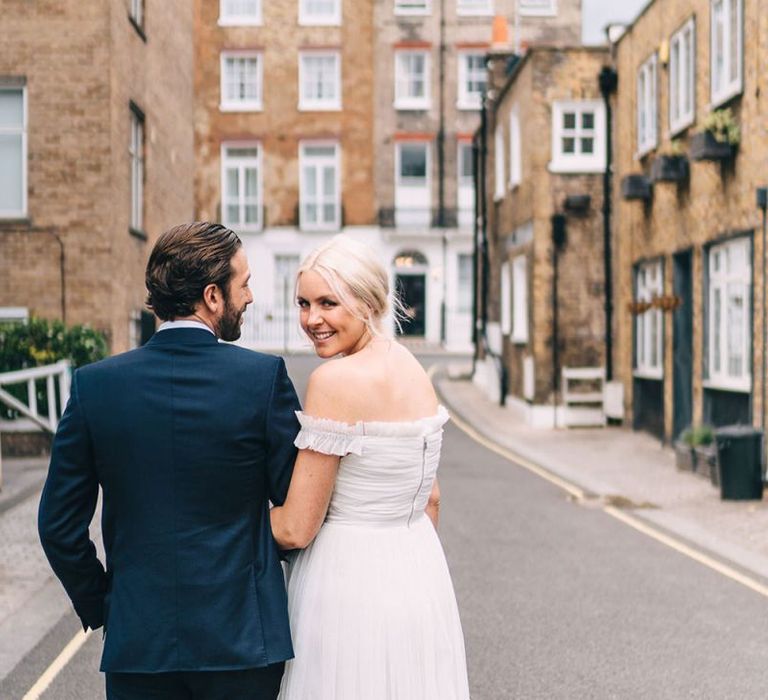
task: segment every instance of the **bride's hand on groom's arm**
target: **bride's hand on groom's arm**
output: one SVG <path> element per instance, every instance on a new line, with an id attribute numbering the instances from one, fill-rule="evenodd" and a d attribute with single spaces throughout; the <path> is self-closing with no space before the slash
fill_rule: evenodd
<path id="1" fill-rule="evenodd" d="M 335 481 L 339 463 L 339 456 L 322 454 L 311 450 L 304 449 L 299 451 L 295 464 L 287 496 L 283 505 L 271 509 L 270 513 L 273 535 L 281 549 L 303 549 L 312 542 L 325 518 Z M 332 387 L 323 386 L 324 381 L 318 379 L 316 371 L 310 379 L 304 409 L 309 415 L 322 416 L 332 415 Z"/>
<path id="2" fill-rule="evenodd" d="M 273 535 L 281 549 L 303 549 L 311 543 L 318 531 L 325 517 L 336 477 L 339 460 L 338 456 L 326 455 L 309 450 L 299 450 L 286 501 L 283 506 L 273 507 L 270 512 Z"/>

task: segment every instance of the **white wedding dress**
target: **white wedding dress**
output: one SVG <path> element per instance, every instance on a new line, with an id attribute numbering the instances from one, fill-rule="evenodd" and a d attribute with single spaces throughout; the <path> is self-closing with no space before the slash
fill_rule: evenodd
<path id="1" fill-rule="evenodd" d="M 289 566 L 288 583 L 289 610 L 295 658 L 287 663 L 279 700 L 467 700 L 469 696 L 463 636 L 454 591 L 441 544 L 425 509 L 439 463 L 443 426 L 450 416 L 442 406 L 436 416 L 409 422 L 360 422 L 353 425 L 297 414 L 301 424 L 296 446 L 342 457 L 326 519 L 312 545 L 297 554 Z"/>

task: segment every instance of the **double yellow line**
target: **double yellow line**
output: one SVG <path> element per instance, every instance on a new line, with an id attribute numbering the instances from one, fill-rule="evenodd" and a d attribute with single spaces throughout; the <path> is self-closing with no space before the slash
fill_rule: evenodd
<path id="1" fill-rule="evenodd" d="M 641 533 L 763 596 L 768 597 L 768 586 L 728 565 L 672 536 L 652 526 L 643 520 L 611 505 L 602 507 L 603 512 Z M 564 491 L 577 501 L 584 501 L 587 497 L 586 492 L 578 486 L 560 477 L 537 464 L 508 449 L 501 446 L 480 433 L 460 416 L 452 413 L 452 422 L 469 437 L 479 444 L 509 461 L 529 471 Z M 439 366 L 433 364 L 427 372 L 432 380 Z"/>

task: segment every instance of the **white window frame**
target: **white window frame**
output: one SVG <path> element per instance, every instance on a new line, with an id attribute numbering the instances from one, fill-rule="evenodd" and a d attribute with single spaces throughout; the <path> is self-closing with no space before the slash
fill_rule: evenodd
<path id="1" fill-rule="evenodd" d="M 512 302 L 513 306 L 512 315 L 512 322 L 511 341 L 516 344 L 527 344 L 529 340 L 528 295 L 528 257 L 524 253 L 512 259 Z"/>
<path id="2" fill-rule="evenodd" d="M 675 135 L 694 123 L 695 119 L 696 53 L 696 30 L 695 17 L 691 17 L 670 37 L 669 62 L 669 122 L 671 135 Z M 688 102 L 688 109 L 684 108 Z"/>
<path id="3" fill-rule="evenodd" d="M 337 50 L 306 50 L 299 53 L 299 111 L 337 111 L 342 109 L 342 100 L 341 53 Z M 330 57 L 335 59 L 334 77 L 335 87 L 335 96 L 331 99 L 320 99 L 310 98 L 305 95 L 305 59 L 320 58 L 326 58 Z"/>
<path id="4" fill-rule="evenodd" d="M 516 103 L 510 111 L 509 122 L 509 157 L 510 163 L 509 184 L 509 188 L 513 189 L 522 183 L 522 146 L 519 113 L 519 107 Z"/>
<path id="5" fill-rule="evenodd" d="M 299 147 L 300 197 L 300 229 L 305 230 L 338 230 L 341 225 L 341 176 L 340 169 L 341 161 L 340 144 L 335 141 L 300 141 Z M 316 188 L 317 196 L 316 203 L 319 219 L 315 222 L 306 221 L 305 208 L 309 201 L 307 193 L 307 186 L 305 168 L 310 162 L 315 166 Z M 334 182 L 335 196 L 333 201 L 327 200 L 322 191 L 322 168 L 333 165 L 335 178 Z M 307 156 L 306 150 L 313 147 L 333 147 L 334 151 L 333 155 L 327 156 Z M 332 221 L 328 222 L 323 221 L 323 208 L 331 202 L 334 206 L 334 217 Z"/>
<path id="6" fill-rule="evenodd" d="M 427 16 L 431 14 L 431 0 L 394 0 L 394 15 L 419 16 Z"/>
<path id="7" fill-rule="evenodd" d="M 418 49 L 404 48 L 395 50 L 395 99 L 394 104 L 396 110 L 429 110 L 431 106 L 431 54 L 429 49 Z M 424 71 L 423 75 L 424 95 L 415 97 L 405 94 L 403 87 L 413 79 L 411 75 L 406 75 L 404 70 L 403 59 L 408 56 L 424 56 Z"/>
<path id="8" fill-rule="evenodd" d="M 741 237 L 709 248 L 707 259 L 707 303 L 706 311 L 707 325 L 707 376 L 704 382 L 706 387 L 745 392 L 752 391 L 752 352 L 751 323 L 753 286 L 752 279 L 752 247 L 749 237 Z M 740 374 L 731 372 L 729 366 L 729 344 L 734 342 L 735 334 L 730 326 L 728 294 L 734 287 L 740 288 L 744 302 L 741 321 L 743 333 L 741 348 L 742 370 Z M 732 260 L 740 258 L 742 265 L 731 265 Z M 716 303 L 719 294 L 720 304 Z"/>
<path id="9" fill-rule="evenodd" d="M 129 152 L 131 171 L 131 196 L 130 229 L 137 232 L 144 232 L 144 202 L 146 125 L 144 115 L 132 107 L 129 111 L 130 117 Z"/>
<path id="10" fill-rule="evenodd" d="M 334 5 L 333 12 L 328 14 L 312 14 L 307 11 L 306 4 L 307 0 L 299 0 L 299 25 L 304 26 L 341 26 L 342 22 L 341 7 L 342 0 L 333 0 Z"/>
<path id="11" fill-rule="evenodd" d="M 0 324 L 17 323 L 26 323 L 29 319 L 29 311 L 27 307 L 8 307 L 0 306 Z"/>
<path id="12" fill-rule="evenodd" d="M 234 112 L 263 111 L 263 55 L 262 51 L 239 50 L 237 51 L 222 51 L 220 57 L 220 111 Z M 226 82 L 227 78 L 226 63 L 229 58 L 234 59 L 256 59 L 256 97 L 252 99 L 238 100 L 226 99 Z"/>
<path id="13" fill-rule="evenodd" d="M 479 57 L 484 60 L 485 56 L 484 52 L 463 50 L 458 52 L 458 89 L 457 108 L 461 110 L 479 110 L 482 106 L 482 93 L 472 92 L 468 91 L 467 87 L 470 76 L 469 63 L 470 59 Z M 487 70 L 483 65 L 483 79 L 487 84 Z"/>
<path id="14" fill-rule="evenodd" d="M 553 17 L 557 15 L 557 0 L 517 0 L 517 6 L 519 10 L 520 16 L 543 17 Z"/>
<path id="15" fill-rule="evenodd" d="M 600 173 L 605 170 L 606 160 L 605 125 L 605 104 L 600 100 L 581 100 L 579 101 L 557 101 L 552 104 L 552 159 L 549 165 L 549 171 L 556 173 Z M 576 117 L 576 129 L 566 130 L 563 123 L 565 113 L 574 113 Z M 574 138 L 577 149 L 572 153 L 565 153 L 562 148 L 562 138 Z M 585 154 L 581 152 L 582 139 L 593 138 L 593 152 Z M 583 117 L 585 113 L 593 113 L 593 129 L 588 130 L 583 127 Z"/>
<path id="16" fill-rule="evenodd" d="M 263 24 L 262 11 L 262 0 L 255 0 L 256 4 L 256 11 L 251 14 L 232 14 L 227 12 L 227 0 L 220 0 L 218 26 L 260 26 Z"/>
<path id="17" fill-rule="evenodd" d="M 744 36 L 743 29 L 743 0 L 711 0 L 710 9 L 710 98 L 712 108 L 717 107 L 743 91 Z M 722 5 L 723 11 L 722 17 L 723 45 L 722 57 L 717 50 L 718 28 L 716 9 L 717 5 Z M 731 46 L 732 26 L 732 15 L 735 8 L 736 18 L 735 38 L 736 42 L 735 53 L 735 69 L 736 73 L 733 77 L 729 77 L 733 70 L 732 59 L 733 50 Z M 722 58 L 722 84 L 718 84 L 718 62 Z"/>
<path id="18" fill-rule="evenodd" d="M 512 329 L 512 300 L 511 263 L 507 260 L 502 262 L 500 274 L 500 295 L 501 299 L 500 308 L 500 318 L 501 332 L 502 336 L 510 336 Z"/>
<path id="19" fill-rule="evenodd" d="M 634 375 L 642 378 L 663 379 L 664 373 L 664 322 L 662 309 L 655 306 L 635 316 L 635 364 Z M 639 264 L 636 269 L 635 278 L 635 297 L 637 302 L 653 302 L 654 299 L 663 295 L 664 283 L 664 270 L 662 260 L 657 259 Z"/>
<path id="20" fill-rule="evenodd" d="M 21 178 L 21 208 L 17 210 L 12 209 L 0 210 L 0 219 L 9 219 L 26 218 L 28 211 L 28 114 L 27 89 L 25 85 L 14 86 L 0 84 L 0 91 L 7 92 L 20 92 L 22 103 L 22 123 L 20 127 L 0 127 L 0 134 L 15 136 L 21 136 L 21 170 L 19 174 Z"/>
<path id="21" fill-rule="evenodd" d="M 494 0 L 456 0 L 456 11 L 458 16 L 490 16 L 494 14 Z"/>
<path id="22" fill-rule="evenodd" d="M 234 230 L 251 231 L 261 230 L 263 226 L 263 151 L 261 143 L 257 141 L 221 143 L 220 195 L 221 199 L 221 219 L 223 223 Z M 254 206 L 253 202 L 248 202 L 245 193 L 245 170 L 256 168 L 257 175 L 257 191 L 255 204 L 257 213 L 256 222 L 246 222 L 245 211 L 246 205 Z M 227 171 L 231 168 L 238 168 L 238 192 L 236 198 L 230 200 L 227 188 Z M 229 155 L 234 149 L 257 149 L 258 153 L 255 157 L 247 156 Z M 238 220 L 234 221 L 229 218 L 229 206 L 234 203 L 238 206 Z"/>
<path id="23" fill-rule="evenodd" d="M 428 226 L 431 220 L 432 164 L 432 142 L 428 140 L 404 140 L 395 142 L 395 209 L 396 221 L 399 219 L 407 225 L 421 225 Z M 425 177 L 423 183 L 404 181 L 401 174 L 401 154 L 403 146 L 422 145 L 425 153 Z M 412 206 L 412 202 L 417 202 L 420 206 Z"/>
<path id="24" fill-rule="evenodd" d="M 494 200 L 497 201 L 504 197 L 505 191 L 505 174 L 506 170 L 505 157 L 505 145 L 503 123 L 496 124 L 494 135 Z"/>
<path id="25" fill-rule="evenodd" d="M 637 142 L 637 153 L 638 157 L 642 156 L 656 148 L 658 144 L 658 56 L 655 52 L 639 66 L 637 73 L 637 107 L 636 120 Z"/>

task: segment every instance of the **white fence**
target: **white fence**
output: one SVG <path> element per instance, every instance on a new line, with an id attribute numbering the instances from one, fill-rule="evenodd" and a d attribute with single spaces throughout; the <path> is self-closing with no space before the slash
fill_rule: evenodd
<path id="1" fill-rule="evenodd" d="M 19 414 L 19 422 L 23 421 L 26 427 L 54 434 L 69 397 L 70 389 L 70 373 L 71 363 L 67 360 L 62 360 L 56 364 L 4 373 L 0 373 L 0 402 Z M 7 388 L 19 385 L 26 386 L 27 398 L 26 402 L 9 392 Z M 39 410 L 38 391 L 44 381 L 45 410 L 44 414 Z M 2 455 L 0 447 L 0 488 L 2 488 Z M 8 428 L 9 422 L 5 421 L 3 426 Z"/>

